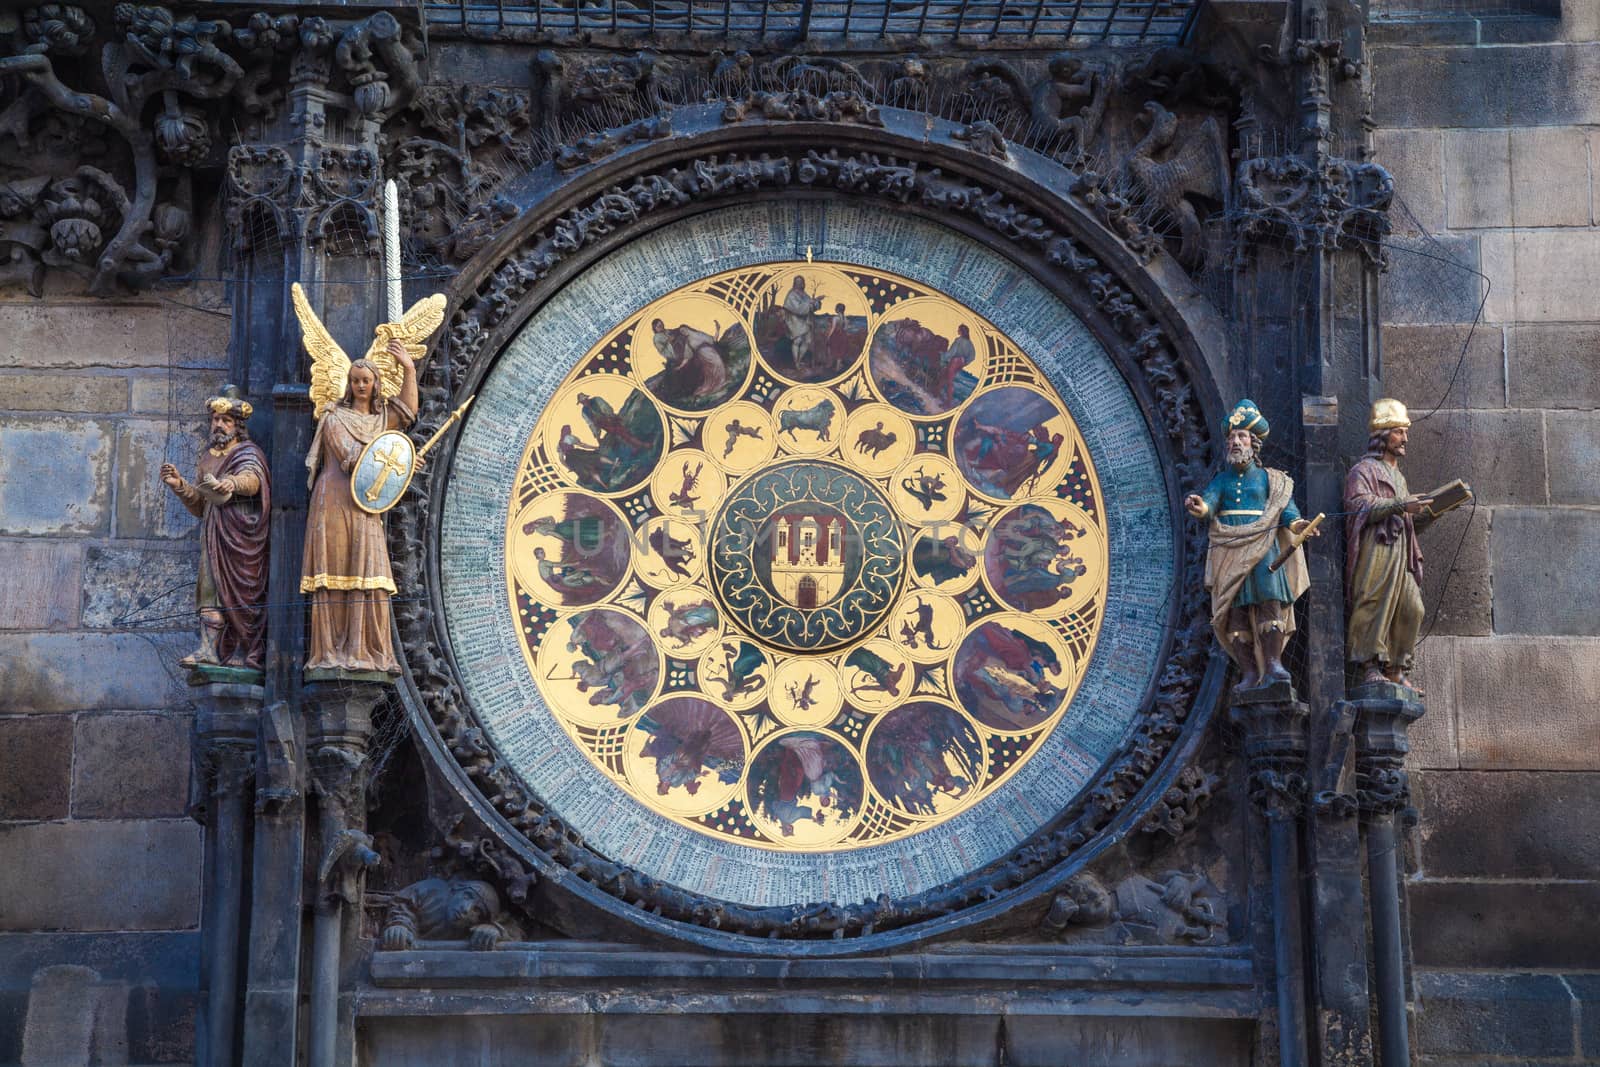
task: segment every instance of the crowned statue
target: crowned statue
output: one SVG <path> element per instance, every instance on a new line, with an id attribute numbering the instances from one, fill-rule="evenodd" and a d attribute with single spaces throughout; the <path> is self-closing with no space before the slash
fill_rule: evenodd
<path id="1" fill-rule="evenodd" d="M 1283 471 L 1260 466 L 1260 448 L 1271 427 L 1253 400 L 1239 400 L 1223 426 L 1226 447 L 1225 464 L 1204 489 L 1185 498 L 1184 507 L 1194 518 L 1210 520 L 1205 582 L 1212 595 L 1212 625 L 1217 638 L 1241 672 L 1240 691 L 1291 680 L 1281 656 L 1295 626 L 1293 604 L 1309 587 L 1309 576 L 1299 541 L 1318 532 L 1312 521 L 1302 518 L 1293 500 L 1294 481 Z"/>
<path id="2" fill-rule="evenodd" d="M 207 445 L 197 461 L 194 483 L 184 478 L 174 464 L 162 464 L 159 477 L 200 522 L 201 549 L 196 587 L 196 602 L 200 627 L 198 648 L 180 661 L 180 666 L 205 673 L 208 668 L 230 668 L 253 672 L 263 669 L 270 505 L 270 483 L 266 456 L 249 438 L 246 422 L 254 409 L 231 384 L 207 402 Z"/>
<path id="3" fill-rule="evenodd" d="M 367 447 L 386 432 L 404 430 L 415 420 L 418 406 L 417 362 L 425 355 L 424 341 L 443 323 L 445 298 L 436 294 L 414 304 L 397 322 L 380 324 L 365 356 L 352 362 L 313 312 L 298 282 L 291 290 L 312 365 L 310 393 L 318 428 L 306 459 L 310 496 L 300 590 L 311 598 L 310 640 L 304 667 L 309 676 L 317 672 L 398 674 L 400 670 L 391 639 L 390 597 L 396 593 L 381 515 L 359 505 L 351 480 Z"/>

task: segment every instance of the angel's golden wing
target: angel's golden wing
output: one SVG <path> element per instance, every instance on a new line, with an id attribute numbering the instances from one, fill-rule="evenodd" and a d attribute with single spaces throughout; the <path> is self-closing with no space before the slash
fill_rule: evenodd
<path id="1" fill-rule="evenodd" d="M 296 281 L 291 288 L 293 305 L 302 328 L 303 343 L 312 361 L 309 395 L 314 407 L 314 414 L 319 420 L 328 408 L 341 402 L 346 392 L 348 375 L 351 362 L 346 354 L 333 338 L 311 307 L 300 284 Z"/>
<path id="2" fill-rule="evenodd" d="M 413 304 L 397 323 L 383 323 L 376 328 L 373 343 L 365 356 L 380 368 L 380 389 L 382 397 L 391 398 L 398 395 L 404 383 L 404 369 L 387 353 L 387 344 L 392 339 L 399 340 L 419 367 L 426 354 L 426 341 L 443 323 L 447 300 L 443 294 L 433 294 Z"/>

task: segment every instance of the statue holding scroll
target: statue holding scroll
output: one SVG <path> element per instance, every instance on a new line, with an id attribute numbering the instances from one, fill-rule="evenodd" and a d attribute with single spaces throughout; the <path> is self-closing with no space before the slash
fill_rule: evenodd
<path id="1" fill-rule="evenodd" d="M 1299 541 L 1318 532 L 1313 522 L 1302 518 L 1293 500 L 1294 481 L 1283 471 L 1263 468 L 1259 463 L 1260 444 L 1269 432 L 1269 423 L 1252 400 L 1239 401 L 1223 426 L 1226 437 L 1226 465 L 1200 493 L 1187 495 L 1183 505 L 1193 517 L 1210 520 L 1205 582 L 1212 595 L 1212 625 L 1220 643 L 1242 673 L 1238 691 L 1291 680 L 1281 656 L 1295 625 L 1293 602 L 1309 588 L 1309 577 Z"/>
<path id="2" fill-rule="evenodd" d="M 390 597 L 396 593 L 381 514 L 359 505 L 351 478 L 368 445 L 388 431 L 403 430 L 415 420 L 418 403 L 416 362 L 424 356 L 423 342 L 442 324 L 445 300 L 440 294 L 420 300 L 395 323 L 383 323 L 365 357 L 351 362 L 310 307 L 298 283 L 291 291 L 312 363 L 310 393 L 318 426 L 306 461 L 311 489 L 300 591 L 311 597 L 311 630 L 305 665 L 306 672 L 399 673 L 399 665 L 391 641 Z"/>
<path id="3" fill-rule="evenodd" d="M 196 465 L 196 481 L 191 483 L 171 464 L 162 464 L 159 477 L 201 523 L 201 549 L 195 594 L 200 626 L 199 647 L 179 662 L 184 668 L 230 667 L 259 672 L 264 662 L 270 492 L 268 468 L 264 452 L 249 439 L 246 423 L 253 409 L 232 384 L 207 401 L 208 439 Z"/>
<path id="4" fill-rule="evenodd" d="M 1343 496 L 1347 537 L 1345 579 L 1348 606 L 1347 658 L 1361 672 L 1360 685 L 1387 682 L 1414 688 L 1409 675 L 1424 613 L 1421 589 L 1423 557 L 1416 535 L 1440 514 L 1471 499 L 1471 490 L 1459 481 L 1424 495 L 1411 494 L 1398 462 L 1406 453 L 1410 420 L 1404 404 L 1392 399 L 1380 399 L 1372 406 L 1367 451 L 1347 474 Z"/>

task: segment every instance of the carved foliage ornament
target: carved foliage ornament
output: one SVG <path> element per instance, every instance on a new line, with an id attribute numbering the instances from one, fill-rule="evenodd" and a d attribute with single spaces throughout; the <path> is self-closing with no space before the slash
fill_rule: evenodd
<path id="1" fill-rule="evenodd" d="M 379 121 L 405 102 L 418 83 L 412 49 L 395 17 L 383 12 L 349 24 L 255 13 L 240 26 L 151 4 L 119 3 L 100 21 L 75 4 L 48 3 L 26 8 L 9 27 L 0 21 L 0 140 L 7 162 L 0 163 L 0 280 L 23 281 L 37 296 L 47 267 L 82 275 L 96 294 L 143 287 L 181 267 L 192 228 L 193 172 L 213 162 L 220 122 L 258 119 L 272 113 L 281 99 L 286 63 L 296 75 L 331 84 L 336 68 L 350 95 L 336 98 L 361 117 Z M 352 198 L 337 160 L 313 168 L 336 175 L 342 191 L 326 195 Z M 237 170 L 260 165 L 259 152 L 248 152 Z M 376 162 L 368 160 L 365 181 L 375 174 Z"/>
<path id="2" fill-rule="evenodd" d="M 1091 295 L 1099 313 L 1120 338 L 1157 399 L 1158 432 L 1177 459 L 1179 482 L 1194 483 L 1207 464 L 1207 430 L 1185 366 L 1162 330 L 1115 274 L 1066 236 L 1003 195 L 934 168 L 885 156 L 809 151 L 781 155 L 705 157 L 638 177 L 572 210 L 526 238 L 455 310 L 448 339 L 449 360 L 434 361 L 423 378 L 421 427 L 441 423 L 450 409 L 451 382 L 463 382 L 515 324 L 514 311 L 535 286 L 569 255 L 659 209 L 726 199 L 761 190 L 804 188 L 839 190 L 959 215 L 1042 256 Z M 506 819 L 551 859 L 612 896 L 675 920 L 755 936 L 801 937 L 865 935 L 956 911 L 1041 874 L 1087 843 L 1123 809 L 1157 769 L 1182 731 L 1206 665 L 1209 631 L 1205 595 L 1199 580 L 1204 535 L 1190 531 L 1184 545 L 1186 564 L 1174 651 L 1136 731 L 1071 809 L 1004 859 L 951 883 L 913 896 L 842 905 L 827 902 L 776 908 L 744 908 L 663 885 L 593 851 L 530 793 L 486 745 L 439 638 L 435 613 L 423 597 L 395 606 L 411 672 L 427 712 L 463 769 Z M 430 466 L 415 484 L 419 491 L 396 508 L 390 530 L 397 578 L 420 590 L 430 585 L 424 563 L 435 494 L 441 487 Z"/>
<path id="3" fill-rule="evenodd" d="M 1247 262 L 1255 245 L 1269 239 L 1286 243 L 1297 253 L 1351 249 L 1358 250 L 1376 265 L 1386 265 L 1387 255 L 1382 243 L 1392 228 L 1387 214 L 1394 195 L 1394 179 L 1380 164 L 1330 158 L 1318 164 L 1296 156 L 1246 158 L 1239 164 L 1236 177 L 1235 263 Z"/>

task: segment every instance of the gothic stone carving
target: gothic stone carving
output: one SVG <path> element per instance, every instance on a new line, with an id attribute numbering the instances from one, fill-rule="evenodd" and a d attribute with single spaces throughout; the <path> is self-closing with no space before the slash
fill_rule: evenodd
<path id="1" fill-rule="evenodd" d="M 456 878 L 427 878 L 404 888 L 391 897 L 382 932 L 382 948 L 390 950 L 413 948 L 417 941 L 468 941 L 470 949 L 491 950 L 503 940 L 516 940 L 521 936 L 512 920 L 503 913 L 498 893 L 489 882 Z"/>
<path id="2" fill-rule="evenodd" d="M 86 277 L 92 293 L 110 293 L 119 282 L 136 287 L 150 284 L 170 267 L 191 227 L 189 168 L 210 153 L 210 128 L 196 103 L 227 96 L 244 72 L 216 43 L 230 32 L 227 22 L 175 17 L 165 7 L 118 4 L 113 15 L 116 38 L 105 46 L 93 78 L 84 84 L 65 72 L 94 69 L 72 61 L 88 52 L 97 24 L 81 7 L 48 3 L 26 10 L 0 61 L 0 140 L 10 141 L 9 162 L 0 168 L 0 243 L 4 243 L 11 278 L 25 279 L 38 296 L 46 266 Z M 162 163 L 175 164 L 176 171 L 163 172 Z"/>
<path id="3" fill-rule="evenodd" d="M 1297 156 L 1247 158 L 1239 163 L 1236 175 L 1234 262 L 1239 265 L 1249 262 L 1255 246 L 1268 239 L 1286 242 L 1297 252 L 1356 249 L 1377 265 L 1387 264 L 1382 242 L 1392 229 L 1387 213 L 1394 195 L 1394 180 L 1380 164 L 1331 158 L 1316 164 Z"/>
<path id="4" fill-rule="evenodd" d="M 0 280 L 23 281 L 37 296 L 49 267 L 83 276 L 94 294 L 145 286 L 183 267 L 192 228 L 193 183 L 215 160 L 219 124 L 241 122 L 246 129 L 276 111 L 285 82 L 311 80 L 331 87 L 336 73 L 349 94 L 330 94 L 358 116 L 378 123 L 407 101 L 418 81 L 412 44 L 394 17 L 384 11 L 348 24 L 292 15 L 251 14 L 240 26 L 155 5 L 119 3 L 100 21 L 75 4 L 49 3 L 26 8 L 0 46 L 0 145 L 9 150 L 0 169 Z M 312 168 L 340 185 L 347 163 L 376 174 L 375 161 L 329 159 Z M 264 162 L 248 151 L 231 176 Z M 315 185 L 317 175 L 302 174 L 295 195 Z M 297 198 L 269 215 L 272 220 L 305 203 Z M 298 117 L 319 135 L 321 115 Z M 359 199 L 347 190 L 320 194 L 346 200 Z M 321 234 L 313 224 L 298 232 Z"/>
<path id="5" fill-rule="evenodd" d="M 1158 425 L 1178 463 L 1180 480 L 1194 484 L 1204 471 L 1209 442 L 1186 364 L 1175 354 L 1164 332 L 1111 271 L 1072 240 L 1004 196 L 957 176 L 893 157 L 797 149 L 782 155 L 706 157 L 640 176 L 566 213 L 526 238 L 462 303 L 452 319 L 448 359 L 430 362 L 423 384 L 422 433 L 444 420 L 450 407 L 448 383 L 463 381 L 474 362 L 488 354 L 517 303 L 569 254 L 662 208 L 796 186 L 841 190 L 893 203 L 911 202 L 970 219 L 997 237 L 1037 251 L 1087 292 L 1141 370 L 1156 401 Z M 396 605 L 397 620 L 425 708 L 462 767 L 507 820 L 553 860 L 617 898 L 676 920 L 755 936 L 834 937 L 866 935 L 958 910 L 1035 877 L 1085 844 L 1133 799 L 1166 756 L 1188 717 L 1206 662 L 1208 629 L 1205 593 L 1199 581 L 1205 534 L 1192 530 L 1185 538 L 1186 567 L 1174 651 L 1159 681 L 1154 701 L 1133 737 L 1071 811 L 1004 859 L 957 882 L 900 900 L 758 909 L 735 906 L 667 887 L 592 852 L 484 747 L 435 630 L 434 612 L 421 600 Z M 416 494 L 396 507 L 390 529 L 397 577 L 410 588 L 427 588 L 424 549 L 437 484 L 432 466 L 420 473 Z"/>
<path id="6" fill-rule="evenodd" d="M 1221 205 L 1227 200 L 1228 162 L 1226 143 L 1216 119 L 1209 117 L 1180 136 L 1178 117 L 1153 100 L 1144 105 L 1150 129 L 1123 161 L 1124 174 L 1130 186 L 1177 225 L 1181 241 L 1177 256 L 1186 267 L 1195 268 L 1205 263 L 1204 232 L 1194 200 Z"/>
<path id="7" fill-rule="evenodd" d="M 1146 834 L 1164 833 L 1175 839 L 1180 838 L 1195 826 L 1220 783 L 1220 777 L 1197 764 L 1185 767 L 1140 825 L 1140 830 Z"/>
<path id="8" fill-rule="evenodd" d="M 1201 874 L 1167 870 L 1156 881 L 1137 873 L 1124 879 L 1109 890 L 1091 873 L 1077 875 L 1055 896 L 1044 922 L 1046 929 L 1060 936 L 1076 928 L 1105 928 L 1115 942 L 1125 944 L 1212 944 L 1225 928 L 1225 919 L 1218 913 L 1216 888 Z"/>

